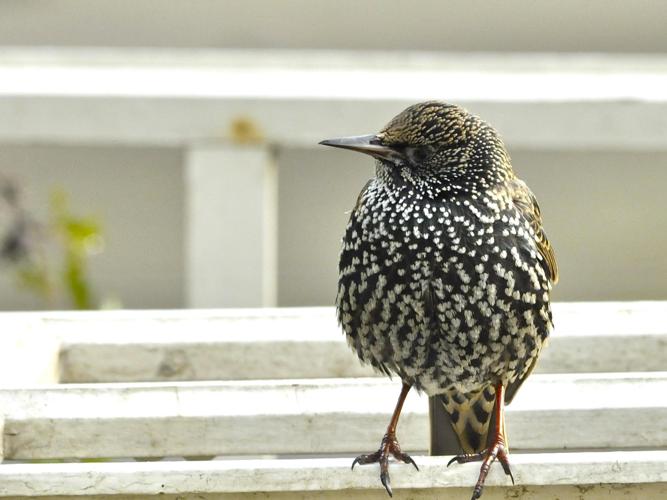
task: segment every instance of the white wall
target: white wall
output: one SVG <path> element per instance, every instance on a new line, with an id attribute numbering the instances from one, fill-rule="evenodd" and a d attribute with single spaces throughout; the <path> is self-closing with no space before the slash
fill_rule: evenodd
<path id="1" fill-rule="evenodd" d="M 542 152 L 511 151 L 515 168 L 534 190 L 541 204 L 548 233 L 555 246 L 563 275 L 554 295 L 559 300 L 614 300 L 667 299 L 667 201 L 663 192 L 667 182 L 667 153 Z M 50 188 L 60 185 L 71 193 L 72 208 L 81 213 L 99 215 L 105 226 L 107 246 L 104 253 L 91 259 L 93 279 L 99 290 L 119 296 L 125 306 L 135 308 L 167 308 L 184 306 L 183 203 L 181 152 L 175 149 L 88 147 L 20 146 L 0 144 L 0 171 L 22 179 L 26 189 L 27 203 L 43 215 Z M 305 150 L 290 149 L 279 151 L 279 305 L 332 305 L 336 288 L 338 250 L 349 211 L 363 183 L 373 174 L 372 161 L 360 155 L 322 148 Z M 27 295 L 17 293 L 5 274 L 0 272 L 0 310 L 39 307 Z"/>
<path id="2" fill-rule="evenodd" d="M 93 2 L 62 0 L 43 2 L 23 0 L 6 0 L 0 3 L 0 45 L 121 46 L 263 48 L 304 48 L 422 50 L 666 52 L 665 22 L 667 15 L 667 2 L 660 0 L 529 0 L 420 0 L 416 1 L 396 0 L 208 0 L 168 1 L 144 0 L 100 0 Z"/>
<path id="3" fill-rule="evenodd" d="M 667 153 L 606 153 L 602 152 L 580 153 L 558 153 L 514 152 L 513 159 L 517 169 L 538 195 L 549 236 L 553 240 L 562 270 L 561 281 L 556 289 L 555 296 L 557 300 L 631 300 L 667 298 L 667 199 L 664 194 L 667 183 Z"/>
<path id="4" fill-rule="evenodd" d="M 519 175 L 528 182 L 540 201 L 548 234 L 554 245 L 561 270 L 561 281 L 554 292 L 556 300 L 618 300 L 667 299 L 667 199 L 664 194 L 667 183 L 667 153 L 633 153 L 512 151 L 513 164 Z M 372 160 L 349 152 L 290 150 L 280 155 L 280 182 L 279 305 L 332 304 L 335 296 L 338 252 L 348 211 L 354 203 L 358 192 L 372 173 Z"/>
<path id="5" fill-rule="evenodd" d="M 125 306 L 139 308 L 160 308 L 181 307 L 183 303 L 183 193 L 181 177 L 181 152 L 175 149 L 159 149 L 92 147 L 20 146 L 0 144 L 0 171 L 20 181 L 25 190 L 25 204 L 40 217 L 46 215 L 49 196 L 54 188 L 60 187 L 70 194 L 70 207 L 75 214 L 98 216 L 102 223 L 105 235 L 106 247 L 103 253 L 91 258 L 91 278 L 98 289 L 106 294 L 120 298 Z M 40 308 L 40 304 L 27 294 L 18 292 L 5 269 L 0 269 L 0 310 Z"/>

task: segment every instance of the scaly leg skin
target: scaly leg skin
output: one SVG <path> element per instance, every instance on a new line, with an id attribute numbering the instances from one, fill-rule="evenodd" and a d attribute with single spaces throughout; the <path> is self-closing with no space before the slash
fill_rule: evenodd
<path id="1" fill-rule="evenodd" d="M 514 479 L 510 467 L 508 457 L 509 449 L 505 435 L 504 404 L 504 386 L 500 383 L 496 388 L 496 401 L 495 408 L 496 423 L 492 442 L 490 447 L 479 453 L 458 455 L 451 459 L 446 466 L 448 466 L 455 462 L 460 464 L 478 461 L 483 461 L 480 470 L 477 482 L 475 486 L 471 500 L 476 500 L 481 497 L 485 481 L 491 465 L 496 459 L 500 462 L 506 475 L 509 475 L 514 485 Z"/>
<path id="2" fill-rule="evenodd" d="M 352 466 L 352 470 L 356 464 L 363 465 L 373 463 L 379 463 L 380 467 L 380 478 L 382 483 L 390 497 L 393 496 L 388 469 L 388 462 L 390 455 L 402 462 L 411 464 L 418 470 L 418 466 L 410 456 L 402 452 L 395 435 L 397 424 L 404 401 L 411 387 L 410 385 L 404 383 L 394 412 L 386 433 L 383 438 L 379 449 L 374 453 L 365 455 L 361 455 L 354 459 Z"/>

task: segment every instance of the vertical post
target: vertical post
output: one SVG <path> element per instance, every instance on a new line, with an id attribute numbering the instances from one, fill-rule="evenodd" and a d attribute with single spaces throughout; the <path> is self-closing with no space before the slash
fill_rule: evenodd
<path id="1" fill-rule="evenodd" d="M 450 424 L 450 420 L 444 408 L 444 406 L 439 396 L 430 396 L 429 401 L 430 452 L 430 455 L 436 456 L 449 455 L 455 455 L 461 452 L 455 433 Z"/>
<path id="2" fill-rule="evenodd" d="M 270 152 L 265 146 L 201 145 L 189 147 L 185 156 L 186 216 L 186 302 L 190 308 L 276 306 L 277 297 L 277 170 Z"/>

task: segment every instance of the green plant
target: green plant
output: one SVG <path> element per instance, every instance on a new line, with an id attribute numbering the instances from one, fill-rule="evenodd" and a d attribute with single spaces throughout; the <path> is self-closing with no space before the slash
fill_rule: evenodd
<path id="1" fill-rule="evenodd" d="M 88 257 L 100 252 L 103 247 L 102 231 L 99 223 L 95 218 L 78 216 L 70 211 L 67 195 L 63 191 L 57 190 L 52 194 L 51 205 L 52 217 L 51 224 L 52 230 L 59 241 L 63 252 L 61 270 L 61 281 L 74 307 L 78 309 L 92 309 L 94 305 L 94 298 L 87 272 L 87 263 Z"/>
<path id="2" fill-rule="evenodd" d="M 16 184 L 0 177 L 0 193 L 9 221 L 4 236 L 0 232 L 0 258 L 14 275 L 18 287 L 36 296 L 48 307 L 70 307 L 78 309 L 92 309 L 97 307 L 97 300 L 89 277 L 88 261 L 91 256 L 102 251 L 104 243 L 101 225 L 95 217 L 78 215 L 71 210 L 68 196 L 63 189 L 55 189 L 51 196 L 47 220 L 43 222 L 37 220 L 23 207 Z"/>

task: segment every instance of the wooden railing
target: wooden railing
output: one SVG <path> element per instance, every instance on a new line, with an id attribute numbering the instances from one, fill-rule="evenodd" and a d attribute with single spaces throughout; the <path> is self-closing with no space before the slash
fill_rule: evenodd
<path id="1" fill-rule="evenodd" d="M 23 378 L 12 378 L 9 368 L 4 369 L 0 401 L 4 428 L 3 443 L 4 464 L 0 465 L 0 498 L 99 498 L 147 499 L 162 493 L 168 498 L 271 498 L 385 498 L 374 465 L 349 471 L 352 456 L 375 449 L 391 413 L 400 381 L 377 377 L 359 365 L 338 330 L 332 308 L 300 309 L 170 311 L 126 311 L 83 313 L 2 313 L 0 319 L 3 365 L 22 367 Z M 512 463 L 517 486 L 511 488 L 498 466 L 493 468 L 484 498 L 495 499 L 521 494 L 529 498 L 666 498 L 667 484 L 667 302 L 555 304 L 556 329 L 539 365 L 508 409 L 508 430 L 512 447 Z M 414 454 L 421 471 L 393 463 L 392 482 L 397 498 L 468 497 L 478 469 L 474 464 L 445 468 L 448 457 L 428 457 L 428 407 L 426 397 L 409 394 L 397 433 L 404 449 Z"/>

